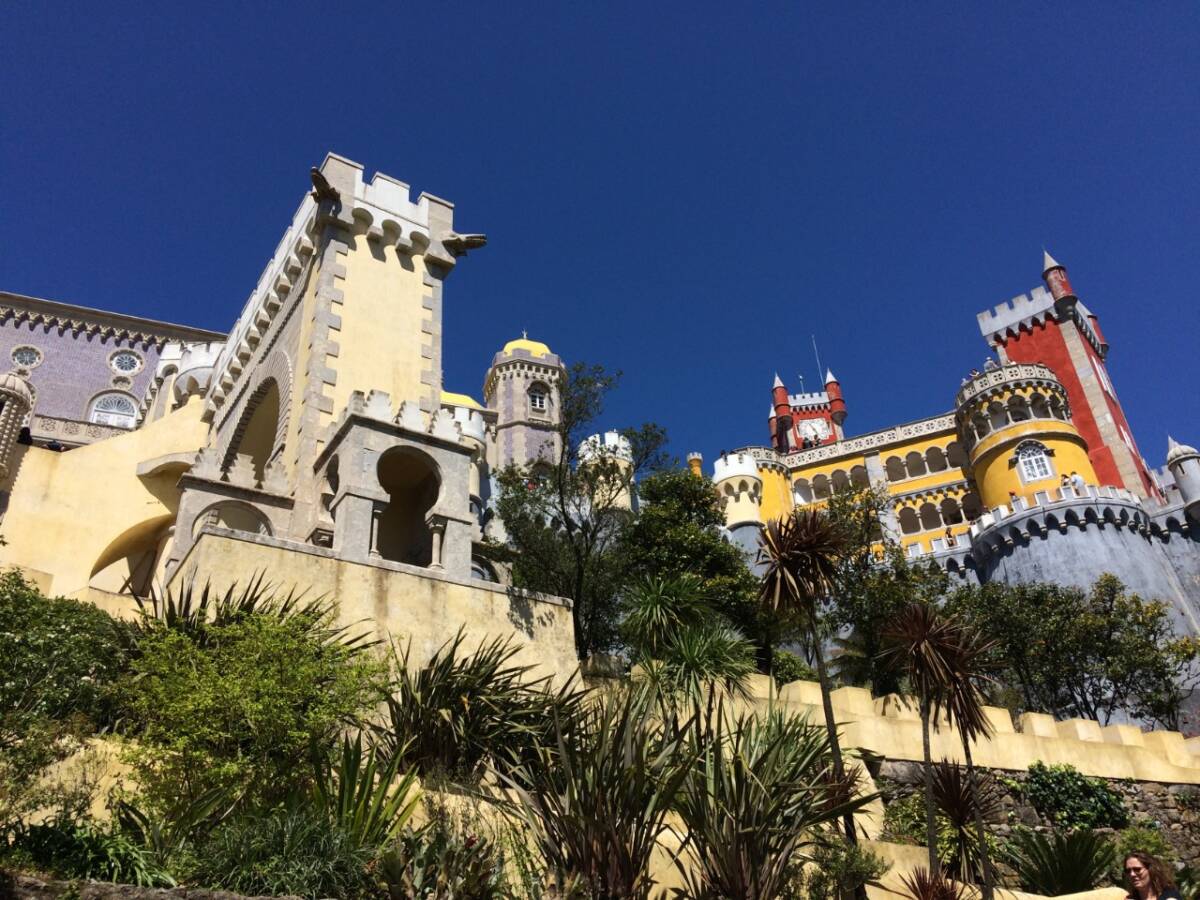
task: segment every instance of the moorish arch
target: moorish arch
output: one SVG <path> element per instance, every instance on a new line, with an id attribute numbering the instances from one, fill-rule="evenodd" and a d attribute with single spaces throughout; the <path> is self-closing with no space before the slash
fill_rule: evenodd
<path id="1" fill-rule="evenodd" d="M 238 453 L 251 456 L 257 478 L 261 479 L 266 466 L 284 445 L 291 409 L 291 367 L 286 355 L 276 349 L 265 362 L 257 367 L 244 394 L 246 398 L 238 415 L 237 423 L 221 455 L 222 469 L 231 465 Z"/>

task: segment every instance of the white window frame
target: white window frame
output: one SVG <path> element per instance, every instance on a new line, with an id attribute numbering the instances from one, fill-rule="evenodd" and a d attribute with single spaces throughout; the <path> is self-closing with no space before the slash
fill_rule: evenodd
<path id="1" fill-rule="evenodd" d="M 108 361 L 109 367 L 116 374 L 122 376 L 131 377 L 141 371 L 144 366 L 144 358 L 135 351 L 127 349 L 118 349 L 109 355 Z M 120 357 L 126 355 L 133 358 L 135 362 L 135 366 L 131 369 L 126 370 L 119 367 L 115 361 Z"/>
<path id="2" fill-rule="evenodd" d="M 540 385 L 534 385 L 529 388 L 528 393 L 530 409 L 533 412 L 544 414 L 548 412 L 549 408 L 549 391 Z"/>
<path id="3" fill-rule="evenodd" d="M 89 404 L 87 420 L 93 424 L 132 430 L 137 426 L 137 403 L 131 395 L 118 391 L 108 391 L 100 394 L 93 398 Z M 127 402 L 129 412 L 100 408 L 105 401 L 110 400 Z"/>
<path id="4" fill-rule="evenodd" d="M 1020 477 L 1023 484 L 1043 481 L 1054 478 L 1056 473 L 1047 448 L 1039 442 L 1033 441 L 1024 441 L 1017 447 L 1014 456 Z M 1034 454 L 1033 450 L 1040 451 Z"/>

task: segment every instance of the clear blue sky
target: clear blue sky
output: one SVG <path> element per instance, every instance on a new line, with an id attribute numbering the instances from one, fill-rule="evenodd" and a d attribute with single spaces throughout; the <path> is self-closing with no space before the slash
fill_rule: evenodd
<path id="1" fill-rule="evenodd" d="M 455 202 L 458 230 L 487 232 L 490 245 L 461 263 L 446 284 L 446 386 L 477 394 L 493 351 L 524 328 L 570 360 L 600 361 L 627 374 L 602 424 L 655 420 L 668 427 L 676 454 L 764 443 L 771 376 L 816 378 L 810 334 L 842 382 L 854 434 L 949 409 L 961 375 L 984 356 L 974 314 L 1039 284 L 1043 244 L 1068 267 L 1077 293 L 1102 317 L 1114 380 L 1145 455 L 1160 466 L 1167 434 L 1200 443 L 1200 392 L 1196 391 L 1200 215 L 1200 6 L 1192 4 L 820 4 L 603 3 L 483 4 L 68 4 L 9 0 L 0 37 L 1 289 L 222 329 L 230 327 L 308 184 L 307 171 L 331 149 Z"/>

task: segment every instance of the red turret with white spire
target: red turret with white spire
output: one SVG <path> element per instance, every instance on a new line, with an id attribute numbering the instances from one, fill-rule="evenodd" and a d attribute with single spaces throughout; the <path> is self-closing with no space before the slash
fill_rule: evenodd
<path id="1" fill-rule="evenodd" d="M 830 416 L 835 427 L 838 440 L 843 437 L 842 426 L 847 414 L 846 404 L 843 397 L 839 382 L 830 369 L 827 369 L 825 377 L 825 390 L 829 400 Z"/>

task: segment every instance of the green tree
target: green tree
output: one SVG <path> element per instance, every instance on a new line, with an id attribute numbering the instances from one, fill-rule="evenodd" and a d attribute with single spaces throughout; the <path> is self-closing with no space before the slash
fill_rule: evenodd
<path id="1" fill-rule="evenodd" d="M 581 459 L 580 444 L 599 429 L 606 396 L 618 384 L 620 373 L 608 373 L 601 367 L 578 363 L 559 384 L 559 419 L 537 462 L 529 466 L 512 465 L 499 472 L 497 510 L 504 526 L 506 541 L 492 541 L 488 549 L 493 558 L 511 565 L 514 585 L 571 599 L 577 651 L 581 659 L 617 645 L 620 597 L 630 575 L 621 551 L 623 534 L 635 516 L 628 506 L 636 475 L 665 466 L 665 431 L 652 423 L 621 432 L 629 443 L 632 459 L 625 461 L 610 453 L 594 453 Z"/>
<path id="2" fill-rule="evenodd" d="M 1128 592 L 1114 575 L 1102 575 L 1089 591 L 1051 584 L 1007 585 L 994 584 L 959 589 L 948 598 L 947 607 L 996 643 L 990 653 L 999 681 L 1017 687 L 1017 708 L 1048 712 L 1060 718 L 1085 717 L 1108 723 L 1117 710 L 1173 729 L 1178 727 L 1180 705 L 1198 681 L 1200 640 L 1176 636 L 1165 603 L 1145 600 Z"/>
<path id="3" fill-rule="evenodd" d="M 893 537 L 879 522 L 892 503 L 884 486 L 837 491 L 827 502 L 827 513 L 841 535 L 845 551 L 839 563 L 827 622 L 838 650 L 832 665 L 837 677 L 846 683 L 868 687 L 876 696 L 901 692 L 901 671 L 884 652 L 883 634 L 905 607 L 914 602 L 931 603 L 938 601 L 950 587 L 947 574 L 931 562 L 910 563 Z"/>
<path id="4" fill-rule="evenodd" d="M 844 534 L 825 512 L 813 509 L 797 509 L 787 518 L 767 522 L 762 533 L 759 560 L 764 566 L 760 590 L 760 601 L 766 611 L 799 623 L 815 663 L 822 696 L 822 704 L 834 777 L 839 782 L 845 781 L 846 774 L 831 697 L 831 688 L 822 647 L 825 631 L 822 620 L 823 609 L 829 603 L 844 548 Z M 843 828 L 848 844 L 857 847 L 857 836 L 852 814 L 848 812 L 843 816 Z M 865 899 L 865 890 L 860 887 L 855 895 Z"/>
<path id="5" fill-rule="evenodd" d="M 270 611 L 254 612 L 197 630 L 161 626 L 149 628 L 139 639 L 138 654 L 122 687 L 125 714 L 138 742 L 127 751 L 150 808 L 160 812 L 178 808 L 181 800 L 197 801 L 216 788 L 242 795 L 252 805 L 270 805 L 311 779 L 310 757 L 314 750 L 327 752 L 342 729 L 372 708 L 382 697 L 384 667 L 358 644 L 328 639 L 333 610 L 326 606 L 283 616 Z"/>
<path id="6" fill-rule="evenodd" d="M 638 485 L 639 513 L 624 534 L 622 549 L 631 576 L 651 578 L 669 578 L 687 574 L 699 579 L 702 593 L 708 604 L 752 640 L 761 628 L 755 603 L 758 580 L 749 570 L 743 552 L 720 533 L 725 521 L 718 493 L 710 480 L 687 471 L 672 470 L 652 474 Z"/>

